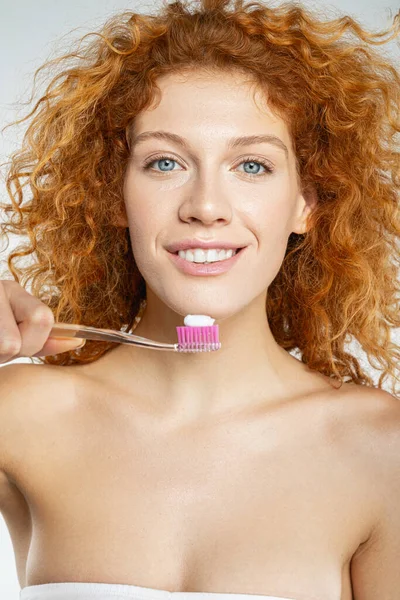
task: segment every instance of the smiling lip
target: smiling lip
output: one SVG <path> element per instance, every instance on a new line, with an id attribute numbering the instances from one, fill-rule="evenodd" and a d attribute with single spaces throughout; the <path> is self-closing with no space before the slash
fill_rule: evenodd
<path id="1" fill-rule="evenodd" d="M 233 249 L 235 250 L 239 248 L 244 247 L 240 244 L 234 245 L 232 243 L 214 240 L 204 241 L 197 239 L 193 238 L 180 241 L 166 246 L 167 251 L 172 253 L 176 253 L 182 250 L 192 249 L 196 248 L 209 249 Z"/>
<path id="2" fill-rule="evenodd" d="M 170 258 L 179 269 L 186 274 L 200 276 L 212 276 L 224 273 L 231 269 L 244 252 L 246 248 L 243 248 L 230 258 L 220 261 L 207 264 L 190 262 L 180 257 L 179 254 L 175 254 L 168 251 L 168 254 Z"/>

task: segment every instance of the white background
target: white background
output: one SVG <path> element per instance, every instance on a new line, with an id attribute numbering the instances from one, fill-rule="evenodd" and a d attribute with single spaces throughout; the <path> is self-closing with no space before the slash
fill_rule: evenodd
<path id="1" fill-rule="evenodd" d="M 153 13 L 159 4 L 153 1 L 144 2 L 100 0 L 69 0 L 65 3 L 52 0 L 0 0 L 0 129 L 12 121 L 25 115 L 27 108 L 17 106 L 18 102 L 26 102 L 31 95 L 34 71 L 47 60 L 64 53 L 65 49 L 69 49 L 72 42 L 90 31 L 96 31 L 113 13 L 125 10 L 135 10 L 141 13 Z M 350 3 L 346 0 L 336 0 L 332 2 L 310 2 L 305 0 L 304 4 L 312 8 L 318 8 L 327 19 L 347 14 L 357 19 L 367 28 L 376 32 L 390 25 L 399 7 L 398 0 L 355 0 Z M 11 541 L 4 521 L 0 515 L 0 598 L 6 600 L 18 600 L 20 587 L 18 583 Z M 23 127 L 11 127 L 0 135 L 0 163 L 5 162 L 22 139 Z M 392 42 L 378 48 L 381 53 L 387 53 L 399 63 L 399 51 L 400 41 Z M 0 197 L 3 202 L 7 199 L 3 176 L 0 182 Z M 26 358 L 14 362 L 30 362 Z M 362 360 L 361 350 L 357 357 Z M 4 261 L 6 252 L 0 258 Z M 273 2 L 273 7 L 280 3 Z M 7 256 L 14 244 L 7 251 Z M 6 268 L 3 262 L 1 269 Z M 372 377 L 373 372 L 368 369 Z M 396 340 L 400 341 L 396 334 Z"/>

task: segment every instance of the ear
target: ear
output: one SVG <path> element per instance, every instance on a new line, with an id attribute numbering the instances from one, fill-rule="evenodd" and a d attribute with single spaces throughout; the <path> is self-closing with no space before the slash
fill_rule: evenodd
<path id="1" fill-rule="evenodd" d="M 317 192 L 314 186 L 310 184 L 310 186 L 302 191 L 298 198 L 298 212 L 295 218 L 293 232 L 300 234 L 306 233 L 309 229 L 307 222 L 309 216 L 317 204 L 318 200 Z"/>

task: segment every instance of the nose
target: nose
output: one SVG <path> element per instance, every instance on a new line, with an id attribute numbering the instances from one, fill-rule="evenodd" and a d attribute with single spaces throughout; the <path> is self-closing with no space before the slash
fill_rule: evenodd
<path id="1" fill-rule="evenodd" d="M 193 184 L 190 190 L 186 192 L 187 195 L 179 207 L 179 216 L 182 221 L 190 223 L 198 221 L 205 225 L 212 225 L 216 223 L 225 224 L 229 223 L 232 218 L 232 205 L 228 197 L 220 188 L 214 177 L 204 178 Z"/>

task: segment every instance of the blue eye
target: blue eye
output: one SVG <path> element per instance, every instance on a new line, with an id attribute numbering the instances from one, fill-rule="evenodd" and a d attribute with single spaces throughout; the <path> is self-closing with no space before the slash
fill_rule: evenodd
<path id="1" fill-rule="evenodd" d="M 248 159 L 243 161 L 239 164 L 249 164 L 253 166 L 260 166 L 260 165 L 265 168 L 267 172 L 271 173 L 272 169 L 266 164 L 262 162 L 250 159 Z M 246 174 L 255 176 L 259 174 L 259 169 L 256 173 L 244 171 L 246 172 Z"/>
<path id="2" fill-rule="evenodd" d="M 168 157 L 160 157 L 162 158 L 157 158 L 148 163 L 146 163 L 144 167 L 146 170 L 149 169 L 152 164 L 156 162 L 169 162 L 171 167 L 171 163 L 177 162 L 173 159 Z M 163 172 L 167 172 L 171 170 L 170 168 Z"/>
<path id="3" fill-rule="evenodd" d="M 159 155 L 146 162 L 143 166 L 143 170 L 152 170 L 157 173 L 168 173 L 173 171 L 173 163 L 177 163 L 175 159 L 169 156 L 163 155 Z M 256 173 L 244 171 L 245 173 L 251 177 L 262 177 L 273 172 L 273 169 L 266 163 L 264 161 L 256 160 L 255 157 L 247 157 L 238 164 L 251 164 L 253 169 L 255 165 L 260 165 L 267 171 L 260 174 L 260 169 Z M 156 171 L 158 170 L 151 169 L 151 165 L 158 162 L 165 162 L 169 163 L 167 170 Z"/>

